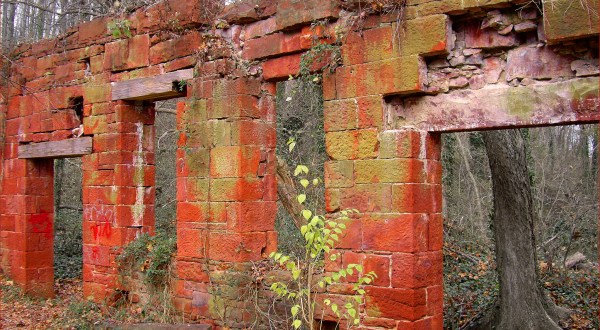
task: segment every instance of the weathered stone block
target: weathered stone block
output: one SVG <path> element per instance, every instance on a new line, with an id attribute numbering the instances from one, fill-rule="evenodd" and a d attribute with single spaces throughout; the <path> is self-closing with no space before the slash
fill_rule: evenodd
<path id="1" fill-rule="evenodd" d="M 573 2 L 564 1 L 543 2 L 544 20 L 543 18 L 546 39 L 550 43 L 556 43 L 561 41 L 585 37 L 589 36 L 598 35 L 600 23 L 598 14 L 599 0 L 585 0 Z"/>
<path id="2" fill-rule="evenodd" d="M 392 94 L 406 94 L 424 90 L 424 81 L 426 78 L 426 68 L 422 59 L 418 56 L 403 57 L 340 68 L 336 70 L 336 84 L 337 96 L 341 99 L 362 96 L 381 94 L 387 95 Z"/>
<path id="3" fill-rule="evenodd" d="M 427 17 L 403 21 L 402 27 L 398 27 L 396 22 L 392 25 L 398 35 L 396 45 L 401 56 L 418 55 L 435 55 L 448 53 L 454 47 L 452 35 L 452 30 L 451 23 L 447 15 L 432 15 Z"/>

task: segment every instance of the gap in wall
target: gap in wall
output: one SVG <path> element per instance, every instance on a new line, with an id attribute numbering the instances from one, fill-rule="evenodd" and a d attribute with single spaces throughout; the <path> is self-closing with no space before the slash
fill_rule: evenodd
<path id="1" fill-rule="evenodd" d="M 524 129 L 528 150 L 528 164 L 534 202 L 538 220 L 535 225 L 537 252 L 541 281 L 559 304 L 573 309 L 585 328 L 598 328 L 597 274 L 598 241 L 598 125 L 571 125 Z M 498 280 L 495 268 L 494 244 L 490 227 L 493 203 L 491 175 L 484 143 L 479 132 L 443 134 L 442 158 L 443 162 L 444 214 L 444 257 L 445 329 L 457 329 L 494 301 L 498 293 Z M 588 260 L 575 268 L 565 270 L 562 264 L 578 252 Z"/>

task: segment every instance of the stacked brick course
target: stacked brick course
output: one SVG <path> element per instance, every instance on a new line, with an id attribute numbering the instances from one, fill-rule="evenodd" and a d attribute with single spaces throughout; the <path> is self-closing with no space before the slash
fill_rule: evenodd
<path id="1" fill-rule="evenodd" d="M 330 215 L 349 207 L 361 212 L 348 222 L 348 230 L 339 247 L 343 258 L 326 266 L 329 271 L 354 262 L 379 274 L 377 280 L 366 288 L 366 303 L 361 309 L 361 329 L 441 329 L 443 324 L 442 241 L 440 131 L 598 121 L 598 71 L 593 54 L 597 46 L 598 23 L 593 15 L 588 25 L 568 19 L 582 14 L 580 9 L 544 9 L 543 18 L 531 8 L 515 17 L 516 7 L 525 1 L 498 0 L 407 1 L 401 15 L 375 12 L 350 12 L 364 7 L 358 1 L 256 0 L 227 7 L 213 25 L 201 1 L 167 1 L 129 15 L 131 38 L 113 38 L 106 25 L 114 18 L 102 18 L 82 24 L 57 38 L 17 47 L 11 55 L 10 82 L 3 85 L 3 171 L 0 198 L 0 268 L 33 295 L 53 296 L 52 244 L 53 236 L 52 160 L 18 159 L 18 145 L 77 138 L 81 134 L 93 138 L 93 153 L 83 156 L 84 242 L 84 295 L 99 302 L 113 299 L 122 288 L 114 261 L 121 248 L 142 232 L 154 232 L 154 111 L 153 104 L 112 99 L 112 84 L 194 67 L 194 77 L 186 83 L 187 99 L 177 105 L 177 124 L 180 135 L 177 153 L 177 240 L 175 306 L 191 318 L 221 326 L 242 328 L 256 319 L 245 311 L 238 287 L 252 282 L 247 273 L 252 269 L 251 262 L 260 261 L 278 246 L 274 224 L 277 198 L 275 175 L 275 83 L 299 72 L 301 56 L 316 42 L 333 42 L 333 35 L 343 32 L 340 67 L 323 75 L 325 146 L 330 159 L 325 165 L 326 207 Z M 539 93 L 538 85 L 554 78 L 553 93 L 562 96 L 549 109 L 509 112 L 507 117 L 498 116 L 502 109 L 477 114 L 472 121 L 460 122 L 464 112 L 441 111 L 459 91 L 482 90 L 498 82 L 527 93 Z M 349 287 L 337 284 L 321 294 L 341 299 Z M 530 63 L 540 58 L 550 64 L 538 69 Z M 565 44 L 578 46 L 574 54 L 564 54 Z M 224 279 L 230 272 L 240 274 L 236 281 Z M 597 8 L 597 0 L 587 1 L 592 8 Z M 83 112 L 75 104 L 83 98 Z M 315 28 L 309 26 L 316 21 L 324 22 Z"/>

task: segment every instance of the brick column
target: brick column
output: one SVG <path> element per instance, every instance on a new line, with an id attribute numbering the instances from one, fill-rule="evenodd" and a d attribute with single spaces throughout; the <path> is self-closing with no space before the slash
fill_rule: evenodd
<path id="1" fill-rule="evenodd" d="M 83 157 L 83 202 L 84 206 L 83 223 L 83 261 L 84 297 L 92 297 L 96 302 L 114 298 L 114 289 L 118 288 L 116 258 L 120 252 L 121 248 L 141 234 L 154 232 L 155 171 L 154 138 L 154 108 L 152 104 L 134 104 L 120 101 L 118 102 L 86 105 L 86 113 L 91 115 L 84 119 L 84 129 L 87 134 L 93 134 L 93 153 Z"/>
<path id="2" fill-rule="evenodd" d="M 400 329 L 442 329 L 443 324 L 442 207 L 441 170 L 439 136 L 412 130 L 383 130 L 381 100 L 378 95 L 353 99 L 325 102 L 325 123 L 327 151 L 332 160 L 326 163 L 325 174 L 327 212 L 332 213 L 345 209 L 359 209 L 360 215 L 348 221 L 346 234 L 341 240 L 338 251 L 342 254 L 341 260 L 327 265 L 327 270 L 336 270 L 351 263 L 362 264 L 365 272 L 374 271 L 379 276 L 372 285 L 366 286 L 366 304 L 360 320 L 364 326 Z M 343 301 L 344 286 L 329 286 L 330 295 Z"/>
<path id="3" fill-rule="evenodd" d="M 235 315 L 240 308 L 222 300 L 218 304 L 214 303 L 217 298 L 208 291 L 209 276 L 216 278 L 232 272 L 242 271 L 244 263 L 262 259 L 276 247 L 276 235 L 274 228 L 276 209 L 275 159 L 274 84 L 261 84 L 259 80 L 241 78 L 237 79 L 199 80 L 192 84 L 192 98 L 178 106 L 178 128 L 180 132 L 177 166 L 177 230 L 178 240 L 177 263 L 178 281 L 175 300 L 177 307 L 190 315 L 219 320 L 218 314 L 226 316 L 230 322 L 244 322 Z M 212 280 L 213 289 L 224 283 Z M 209 310 L 209 305 L 219 309 Z"/>
<path id="4" fill-rule="evenodd" d="M 53 228 L 54 213 L 53 207 L 53 160 L 49 159 L 37 160 L 27 160 L 12 158 L 4 161 L 2 188 L 2 195 L 0 199 L 1 224 L 3 240 L 3 257 L 7 258 L 10 263 L 10 268 L 3 261 L 3 268 L 8 271 L 11 277 L 28 295 L 49 298 L 54 297 L 53 246 L 54 233 Z M 16 157 L 16 153 L 8 152 L 7 157 Z M 9 148 L 17 145 L 8 143 Z"/>

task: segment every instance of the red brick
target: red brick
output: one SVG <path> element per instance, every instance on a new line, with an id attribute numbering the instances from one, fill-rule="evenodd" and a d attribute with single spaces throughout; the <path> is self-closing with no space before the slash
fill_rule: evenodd
<path id="1" fill-rule="evenodd" d="M 228 229 L 234 232 L 272 231 L 274 230 L 275 224 L 275 216 L 277 212 L 277 206 L 276 202 L 268 201 L 259 201 L 257 202 L 250 202 L 230 203 L 227 209 L 227 219 Z"/>
<path id="2" fill-rule="evenodd" d="M 430 251 L 440 251 L 443 247 L 443 218 L 442 214 L 436 213 L 438 214 L 429 214 L 429 224 L 428 243 L 429 243 L 428 247 Z"/>
<path id="3" fill-rule="evenodd" d="M 427 312 L 426 299 L 426 293 L 425 289 L 400 289 L 371 287 L 367 287 L 365 310 L 367 315 L 371 317 L 376 317 L 389 318 L 399 320 L 409 320 L 414 321 L 426 316 Z"/>
<path id="4" fill-rule="evenodd" d="M 177 252 L 178 256 L 182 257 L 201 258 L 205 257 L 206 236 L 206 232 L 202 230 L 178 228 L 177 233 L 178 250 Z"/>
<path id="5" fill-rule="evenodd" d="M 442 251 L 424 252 L 414 254 L 406 253 L 394 253 L 392 256 L 392 286 L 399 288 L 421 288 L 429 286 L 442 285 L 443 277 L 443 258 Z"/>
<path id="6" fill-rule="evenodd" d="M 103 39 L 107 34 L 107 23 L 108 19 L 104 17 L 102 18 L 98 18 L 90 22 L 84 23 L 79 25 L 78 28 L 79 33 L 78 34 L 80 42 L 85 43 L 91 41 L 97 41 Z"/>
<path id="7" fill-rule="evenodd" d="M 177 221 L 187 222 L 204 223 L 208 221 L 210 213 L 209 210 L 209 204 L 201 202 L 179 202 L 177 205 Z"/>
<path id="8" fill-rule="evenodd" d="M 392 193 L 392 205 L 395 212 L 406 213 L 437 213 L 442 211 L 442 190 L 441 185 L 417 184 L 398 184 L 393 186 Z"/>
<path id="9" fill-rule="evenodd" d="M 148 66 L 149 62 L 149 55 L 150 39 L 148 34 L 144 34 L 106 44 L 105 48 L 106 52 L 104 58 L 104 70 L 117 71 L 128 70 Z"/>
<path id="10" fill-rule="evenodd" d="M 266 234 L 263 232 L 239 234 L 232 234 L 213 232 L 209 234 L 209 258 L 213 260 L 228 261 L 235 261 L 239 262 L 246 261 L 255 261 L 263 258 L 264 249 L 266 248 Z"/>
<path id="11" fill-rule="evenodd" d="M 289 78 L 289 76 L 296 76 L 299 72 L 300 66 L 301 54 L 295 54 L 291 55 L 279 57 L 265 61 L 262 66 L 263 70 L 263 78 L 266 80 L 285 80 Z"/>
<path id="12" fill-rule="evenodd" d="M 91 245 L 83 245 L 83 260 L 84 264 L 96 265 L 105 266 L 111 266 L 110 259 L 109 260 L 110 254 L 110 247 L 105 246 Z"/>
<path id="13" fill-rule="evenodd" d="M 198 32 L 193 32 L 178 38 L 162 42 L 155 45 L 150 48 L 149 55 L 150 64 L 152 65 L 170 61 L 174 59 L 194 54 L 201 47 L 203 40 L 203 36 Z"/>
<path id="14" fill-rule="evenodd" d="M 176 269 L 178 278 L 195 281 L 196 282 L 207 282 L 209 279 L 204 269 L 206 267 L 202 263 L 198 262 L 193 262 L 177 261 L 176 265 Z"/>
<path id="15" fill-rule="evenodd" d="M 395 216 L 372 216 L 366 217 L 363 221 L 363 237 L 362 250 L 368 250 L 398 252 L 407 252 L 428 251 L 428 228 L 427 217 L 423 215 L 403 214 Z"/>

